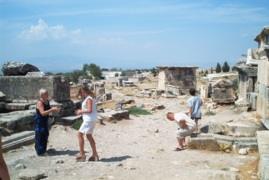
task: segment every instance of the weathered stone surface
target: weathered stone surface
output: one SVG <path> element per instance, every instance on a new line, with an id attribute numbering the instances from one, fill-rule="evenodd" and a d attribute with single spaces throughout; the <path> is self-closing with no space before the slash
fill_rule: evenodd
<path id="1" fill-rule="evenodd" d="M 6 110 L 6 103 L 4 102 L 0 102 L 0 113 L 3 112 L 7 111 Z"/>
<path id="2" fill-rule="evenodd" d="M 18 176 L 19 179 L 22 180 L 39 180 L 47 177 L 46 173 L 42 171 L 35 169 L 26 169 L 22 171 L 21 171 Z"/>
<path id="3" fill-rule="evenodd" d="M 26 169 L 26 166 L 24 164 L 20 163 L 16 165 L 15 168 L 17 170 Z"/>
<path id="4" fill-rule="evenodd" d="M 10 130 L 6 129 L 7 128 L 0 127 L 0 135 L 5 136 L 9 136 L 11 134 Z"/>
<path id="5" fill-rule="evenodd" d="M 8 113 L 0 114 L 0 126 L 5 128 L 11 131 L 12 132 L 18 132 L 27 130 L 31 130 L 33 129 L 34 121 L 34 117 L 35 111 L 33 110 L 28 110 L 24 111 L 19 111 Z"/>
<path id="6" fill-rule="evenodd" d="M 241 118 L 228 121 L 224 121 L 220 122 L 213 120 L 215 121 L 211 121 L 208 123 L 209 129 L 208 127 L 209 133 L 227 135 L 237 137 L 253 137 L 256 135 L 256 131 L 261 130 L 265 129 L 264 128 L 261 122 L 256 119 L 255 114 L 256 113 L 250 113 L 246 112 L 241 114 L 240 113 L 240 117 Z"/>
<path id="7" fill-rule="evenodd" d="M 246 148 L 241 148 L 243 149 L 239 149 L 238 154 L 243 155 L 247 155 L 248 153 L 248 149 Z"/>
<path id="8" fill-rule="evenodd" d="M 239 121 L 227 123 L 227 128 L 225 133 L 224 134 L 237 137 L 254 137 L 256 135 L 256 131 L 264 129 L 263 128 L 261 123 L 259 123 L 259 124 L 252 121 L 246 121 L 240 120 L 242 121 Z"/>
<path id="9" fill-rule="evenodd" d="M 214 134 L 225 134 L 227 127 L 227 126 L 226 122 L 222 122 L 210 121 L 208 125 L 208 132 Z"/>
<path id="10" fill-rule="evenodd" d="M 103 113 L 99 113 L 99 116 L 103 119 L 109 121 L 116 120 L 129 119 L 129 114 L 128 110 L 120 110 L 114 111 L 116 110 L 109 110 L 111 111 L 107 111 Z"/>
<path id="11" fill-rule="evenodd" d="M 75 106 L 73 102 L 74 101 L 69 100 L 60 102 L 57 102 L 53 100 L 49 102 L 52 107 L 58 107 L 60 108 L 60 112 L 54 113 L 52 113 L 52 116 L 57 117 L 67 116 L 71 116 L 74 115 Z"/>
<path id="12" fill-rule="evenodd" d="M 240 177 L 237 172 L 228 171 L 220 170 L 200 170 L 197 172 L 200 176 L 201 177 L 205 177 L 200 179 L 220 180 L 239 180 L 240 178 Z"/>
<path id="13" fill-rule="evenodd" d="M 7 103 L 6 106 L 6 110 L 11 111 L 16 111 L 25 110 L 29 109 L 29 106 L 33 104 L 31 103 Z"/>
<path id="14" fill-rule="evenodd" d="M 26 76 L 31 77 L 42 77 L 46 75 L 42 72 L 28 72 L 26 75 Z"/>
<path id="15" fill-rule="evenodd" d="M 258 89 L 259 87 L 259 92 L 257 100 L 257 112 L 259 116 L 260 116 L 263 123 L 267 128 L 268 130 L 269 128 L 269 87 L 263 84 L 259 84 Z"/>
<path id="16" fill-rule="evenodd" d="M 59 102 L 66 101 L 70 100 L 70 90 L 69 83 L 60 77 L 58 76 L 51 76 L 37 77 L 15 76 L 0 76 L 0 91 L 2 91 L 6 96 L 6 100 L 9 101 L 13 101 L 14 99 L 19 100 L 23 100 L 26 102 L 39 99 L 39 89 L 44 88 L 48 90 L 50 97 L 56 101 Z"/>
<path id="17" fill-rule="evenodd" d="M 10 61 L 12 62 L 10 62 L 3 64 L 2 69 L 4 76 L 21 76 L 21 75 L 23 76 L 27 74 L 29 72 L 38 72 L 39 70 L 38 68 L 33 65 L 25 63 Z"/>
<path id="18" fill-rule="evenodd" d="M 201 134 L 196 137 L 192 137 L 189 146 L 192 149 L 202 149 L 214 151 L 218 151 L 219 150 L 224 151 L 228 150 L 230 151 L 232 150 L 236 152 L 241 148 L 246 148 L 250 150 L 257 150 L 257 141 L 255 137 L 235 137 L 224 135 L 212 134 L 208 133 L 210 134 Z"/>
<path id="19" fill-rule="evenodd" d="M 191 138 L 189 144 L 188 142 L 188 147 L 191 149 L 200 149 L 214 151 L 218 151 L 220 149 L 218 144 L 215 138 L 211 136 L 206 136 L 202 137 L 199 137 Z"/>
<path id="20" fill-rule="evenodd" d="M 1 90 L 0 93 L 0 101 L 5 101 L 6 96 Z"/>
<path id="21" fill-rule="evenodd" d="M 259 167 L 259 171 L 260 179 L 263 180 L 268 180 L 269 178 L 269 131 L 258 131 L 257 134 L 257 138 L 259 150 L 260 158 Z"/>
<path id="22" fill-rule="evenodd" d="M 188 93 L 189 89 L 192 88 L 196 89 L 196 71 L 197 67 L 168 67 L 162 66 L 164 67 L 158 67 L 158 73 L 159 71 L 158 78 L 158 90 L 162 90 L 167 92 L 170 91 L 175 95 L 179 95 Z"/>
<path id="23" fill-rule="evenodd" d="M 197 172 L 200 176 L 201 177 L 206 177 L 206 179 L 211 180 L 240 180 L 240 175 L 236 172 L 220 170 L 200 170 Z"/>
<path id="24" fill-rule="evenodd" d="M 212 85 L 212 98 L 213 102 L 219 103 L 222 104 L 234 103 L 236 98 L 234 89 L 232 81 L 227 79 L 220 79 Z"/>
<path id="25" fill-rule="evenodd" d="M 255 137 L 235 137 L 234 140 L 233 145 L 233 149 L 234 151 L 238 151 L 239 149 L 246 148 L 249 150 L 253 150 L 257 151 L 258 149 L 257 138 Z"/>
<path id="26" fill-rule="evenodd" d="M 31 144 L 34 142 L 35 135 L 34 131 L 25 131 L 23 132 L 14 134 L 10 136 L 6 137 L 3 138 L 2 149 L 4 152 L 12 149 L 19 148 L 19 147 Z"/>

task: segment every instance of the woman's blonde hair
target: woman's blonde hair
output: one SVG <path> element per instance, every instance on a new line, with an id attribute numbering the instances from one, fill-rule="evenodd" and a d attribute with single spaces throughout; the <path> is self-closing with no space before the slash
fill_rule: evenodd
<path id="1" fill-rule="evenodd" d="M 39 90 L 39 94 L 40 98 L 43 94 L 49 93 L 48 92 L 46 89 L 42 88 Z"/>

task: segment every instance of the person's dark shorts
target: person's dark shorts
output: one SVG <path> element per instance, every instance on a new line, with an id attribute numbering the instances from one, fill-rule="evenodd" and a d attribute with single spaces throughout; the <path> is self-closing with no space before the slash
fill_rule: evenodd
<path id="1" fill-rule="evenodd" d="M 199 122 L 197 121 L 201 120 L 201 116 L 200 118 L 196 118 L 192 117 L 190 118 L 196 122 Z"/>

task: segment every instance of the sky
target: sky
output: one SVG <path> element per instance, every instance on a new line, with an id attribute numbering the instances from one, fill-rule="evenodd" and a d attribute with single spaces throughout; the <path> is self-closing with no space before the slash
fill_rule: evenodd
<path id="1" fill-rule="evenodd" d="M 144 0 L 92 0 L 88 1 L 76 0 L 48 0 L 44 1 L 32 0 L 0 0 L 0 64 L 13 60 L 34 64 L 43 71 L 58 72 L 79 69 L 86 63 L 94 63 L 104 68 L 149 68 L 162 65 L 173 66 L 184 66 L 215 67 L 216 63 L 228 61 L 232 66 L 242 54 L 246 54 L 248 48 L 254 48 L 258 46 L 254 41 L 255 36 L 261 31 L 263 27 L 269 25 L 269 0 L 263 0 Z"/>

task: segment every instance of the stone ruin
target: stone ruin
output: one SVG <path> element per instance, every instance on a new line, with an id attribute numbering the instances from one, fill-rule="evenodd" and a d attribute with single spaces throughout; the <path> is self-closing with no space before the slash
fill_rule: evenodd
<path id="1" fill-rule="evenodd" d="M 196 137 L 192 137 L 189 144 L 190 148 L 198 149 L 221 150 L 228 153 L 233 151 L 243 155 L 247 154 L 250 151 L 259 149 L 259 171 L 260 179 L 269 179 L 269 160 L 268 156 L 269 144 L 269 131 L 264 129 L 269 128 L 269 27 L 265 27 L 255 39 L 258 43 L 258 48 L 254 49 L 249 49 L 246 57 L 237 64 L 234 68 L 238 73 L 239 86 L 238 89 L 238 100 L 235 102 L 238 107 L 248 107 L 244 110 L 253 110 L 250 112 L 244 112 L 241 114 L 239 119 L 228 119 L 224 122 L 218 122 L 218 120 L 212 120 L 200 130 L 205 133 L 202 133 Z M 206 88 L 203 88 L 202 94 L 206 95 L 210 93 L 206 92 Z M 212 91 L 213 93 L 216 86 L 215 83 L 212 87 Z M 228 90 L 226 90 L 223 85 L 223 92 Z M 212 99 L 214 99 L 214 93 L 212 95 Z M 230 87 L 229 83 L 226 84 Z"/>
<path id="2" fill-rule="evenodd" d="M 239 95 L 238 99 L 236 103 L 239 106 L 244 107 L 244 106 L 253 110 L 256 110 L 256 103 L 257 95 L 256 91 L 257 83 L 257 72 L 258 68 L 257 65 L 252 64 L 248 63 L 247 65 L 246 61 L 247 62 L 245 58 L 244 60 L 242 60 L 234 66 L 234 70 L 238 71 L 239 76 L 238 81 L 239 79 L 238 91 L 238 95 Z"/>
<path id="3" fill-rule="evenodd" d="M 269 128 L 269 27 L 264 27 L 261 32 L 261 33 L 256 36 L 255 40 L 258 44 L 258 48 L 254 49 L 249 49 L 247 55 L 246 59 L 244 63 L 239 63 L 235 68 L 239 73 L 239 96 L 240 98 L 238 104 L 242 104 L 242 102 L 247 102 L 247 104 L 251 109 L 256 110 L 257 114 L 260 116 L 262 121 L 267 128 Z"/>
<path id="4" fill-rule="evenodd" d="M 197 67 L 177 67 L 159 66 L 161 67 L 157 67 L 159 72 L 158 79 L 158 90 L 161 91 L 170 92 L 175 95 L 179 95 L 188 94 L 189 89 L 192 88 L 196 89 L 196 71 Z"/>
<path id="5" fill-rule="evenodd" d="M 236 98 L 234 86 L 232 81 L 227 79 L 221 79 L 217 81 L 212 85 L 212 93 L 211 95 L 212 101 L 218 104 L 229 104 L 234 103 L 234 102 Z"/>
<path id="6" fill-rule="evenodd" d="M 30 72 L 39 72 L 39 70 L 36 66 L 26 63 L 12 61 L 5 63 L 2 67 L 3 75 L 6 76 L 23 76 Z"/>
<path id="7" fill-rule="evenodd" d="M 201 80 L 200 93 L 201 96 L 205 101 L 212 100 L 213 103 L 220 104 L 230 104 L 234 103 L 237 97 L 236 90 L 236 86 L 238 74 L 236 73 L 225 73 L 223 74 L 210 74 L 205 77 Z"/>

